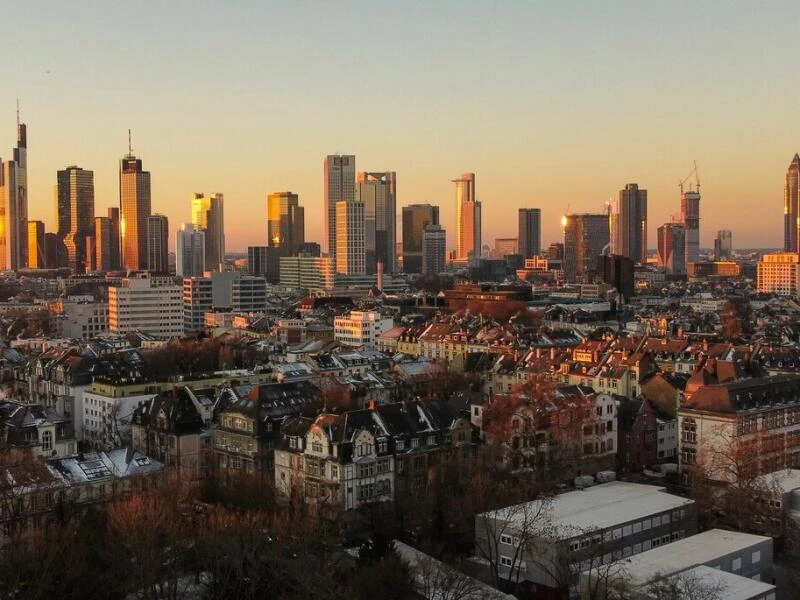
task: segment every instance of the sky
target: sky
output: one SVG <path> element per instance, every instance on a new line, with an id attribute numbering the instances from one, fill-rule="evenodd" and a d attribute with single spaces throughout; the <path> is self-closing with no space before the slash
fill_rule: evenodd
<path id="1" fill-rule="evenodd" d="M 656 228 L 679 211 L 679 182 L 698 164 L 701 187 L 701 246 L 712 246 L 717 229 L 732 229 L 735 247 L 782 247 L 783 178 L 794 153 L 800 151 L 800 80 L 795 69 L 800 19 L 795 3 L 766 1 L 650 2 L 421 1 L 387 2 L 230 1 L 48 2 L 12 2 L 3 8 L 3 82 L 0 86 L 0 156 L 7 159 L 15 142 L 15 101 L 20 100 L 22 120 L 28 124 L 29 218 L 45 220 L 48 232 L 56 225 L 53 192 L 57 170 L 73 164 L 94 171 L 96 214 L 118 204 L 118 161 L 127 151 L 129 127 L 134 150 L 152 175 L 153 211 L 168 215 L 172 232 L 189 219 L 193 192 L 224 192 L 227 250 L 266 243 L 266 194 L 284 189 L 296 192 L 306 210 L 306 240 L 322 240 L 323 156 L 335 153 L 355 154 L 357 170 L 397 172 L 397 206 L 425 202 L 441 205 L 441 221 L 453 246 L 455 195 L 451 180 L 466 172 L 476 172 L 476 195 L 483 205 L 483 241 L 491 245 L 496 237 L 516 237 L 516 208 L 541 207 L 544 243 L 561 240 L 560 217 L 566 212 L 598 212 L 627 182 L 648 189 L 649 247 L 656 247 Z"/>

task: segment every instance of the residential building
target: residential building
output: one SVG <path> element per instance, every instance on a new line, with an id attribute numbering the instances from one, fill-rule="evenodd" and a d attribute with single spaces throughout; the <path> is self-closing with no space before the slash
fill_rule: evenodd
<path id="1" fill-rule="evenodd" d="M 540 255 L 542 250 L 541 245 L 541 209 L 535 208 L 520 208 L 518 212 L 519 225 L 518 230 L 518 253 L 522 255 L 525 259 Z"/>
<path id="2" fill-rule="evenodd" d="M 337 203 L 341 201 L 355 202 L 356 157 L 352 155 L 327 155 L 324 160 L 324 187 L 323 194 L 324 204 L 323 231 L 324 250 L 335 262 L 337 250 Z"/>
<path id="3" fill-rule="evenodd" d="M 482 249 L 481 224 L 481 203 L 476 201 L 475 182 L 475 173 L 465 173 L 459 178 L 451 181 L 455 184 L 456 196 L 456 260 L 468 260 L 472 258 L 479 259 Z"/>
<path id="4" fill-rule="evenodd" d="M 334 317 L 334 339 L 347 346 L 362 347 L 369 349 L 376 349 L 378 337 L 394 327 L 393 318 L 384 317 L 376 311 L 352 311 L 349 315 Z"/>
<path id="5" fill-rule="evenodd" d="M 217 193 L 207 196 L 202 193 L 194 193 L 191 205 L 192 217 L 192 223 L 204 231 L 205 251 L 205 268 L 210 271 L 222 270 L 225 258 L 224 207 L 224 199 L 223 194 Z"/>
<path id="6" fill-rule="evenodd" d="M 658 441 L 659 427 L 655 407 L 647 400 L 643 398 L 631 399 L 625 398 L 618 401 L 618 426 L 619 430 L 618 461 L 618 470 L 639 473 L 658 462 Z"/>
<path id="7" fill-rule="evenodd" d="M 681 223 L 683 224 L 685 232 L 684 243 L 684 255 L 686 262 L 697 262 L 699 259 L 699 236 L 700 214 L 700 205 L 701 197 L 698 184 L 697 190 L 690 190 L 684 191 L 681 185 Z"/>
<path id="8" fill-rule="evenodd" d="M 54 321 L 55 329 L 61 337 L 71 339 L 90 339 L 108 333 L 108 303 L 101 301 L 70 300 L 69 298 L 61 298 L 49 303 L 48 308 L 54 315 Z"/>
<path id="9" fill-rule="evenodd" d="M 377 264 L 382 262 L 384 273 L 396 273 L 396 174 L 393 170 L 385 172 L 358 172 L 355 191 L 355 201 L 364 203 L 365 239 L 365 261 L 367 274 L 377 273 Z"/>
<path id="10" fill-rule="evenodd" d="M 182 288 L 169 281 L 164 281 L 145 273 L 134 277 L 123 278 L 121 285 L 109 286 L 109 332 L 122 334 L 141 331 L 160 337 L 182 336 L 184 332 L 184 320 L 182 294 Z"/>
<path id="11" fill-rule="evenodd" d="M 5 449 L 10 448 L 31 450 L 37 457 L 48 458 L 58 456 L 69 456 L 76 453 L 77 447 L 71 420 L 54 407 L 37 404 L 26 404 L 10 400 L 0 400 L 0 439 Z"/>
<path id="12" fill-rule="evenodd" d="M 800 252 L 800 237 L 798 233 L 800 230 L 800 155 L 796 154 L 792 160 L 785 176 L 784 199 L 784 251 L 797 253 Z"/>
<path id="13" fill-rule="evenodd" d="M 686 241 L 687 231 L 684 223 L 670 222 L 662 225 L 657 229 L 658 254 L 659 266 L 664 267 L 668 273 L 676 274 L 685 273 L 686 269 L 687 258 L 685 253 L 687 248 Z"/>
<path id="14" fill-rule="evenodd" d="M 131 271 L 141 271 L 148 269 L 148 240 L 147 221 L 151 213 L 151 196 L 150 173 L 143 170 L 142 160 L 134 156 L 129 150 L 128 154 L 120 160 L 120 213 L 121 265 L 124 270 Z"/>
<path id="15" fill-rule="evenodd" d="M 609 223 L 610 233 L 611 253 L 626 256 L 636 263 L 645 264 L 647 257 L 647 190 L 640 189 L 636 183 L 626 184 L 624 189 L 620 190 L 619 195 L 612 203 Z"/>
<path id="16" fill-rule="evenodd" d="M 437 274 L 441 273 L 445 270 L 446 250 L 446 232 L 439 224 L 430 224 L 425 227 L 423 234 L 422 268 L 421 272 L 425 274 Z"/>
<path id="17" fill-rule="evenodd" d="M 697 530 L 696 506 L 693 500 L 670 494 L 663 487 L 616 481 L 556 495 L 549 501 L 540 499 L 479 514 L 475 519 L 476 557 L 493 562 L 503 578 L 535 583 L 538 593 L 553 593 L 568 586 L 571 597 L 577 597 L 581 565 L 609 563 L 617 556 L 626 558 L 695 534 Z"/>
<path id="18" fill-rule="evenodd" d="M 155 273 L 169 273 L 169 263 L 168 240 L 169 236 L 168 227 L 168 220 L 166 216 L 159 214 L 149 215 L 147 219 L 148 255 L 148 270 Z"/>
<path id="19" fill-rule="evenodd" d="M 205 255 L 206 251 L 205 236 L 205 231 L 197 225 L 190 223 L 184 223 L 177 232 L 176 237 L 176 275 L 180 277 L 202 277 L 205 272 Z"/>
<path id="20" fill-rule="evenodd" d="M 786 296 L 797 297 L 800 286 L 800 256 L 795 252 L 777 252 L 779 253 L 764 254 L 757 264 L 757 281 L 756 286 L 758 292 Z"/>
<path id="21" fill-rule="evenodd" d="M 295 256 L 297 257 L 281 257 L 280 262 L 280 281 L 281 285 L 304 290 L 320 290 L 328 292 L 334 288 L 335 282 L 335 266 L 333 260 L 329 257 Z"/>
<path id="22" fill-rule="evenodd" d="M 43 221 L 28 221 L 28 267 L 36 269 L 46 268 L 45 257 L 45 230 Z"/>
<path id="23" fill-rule="evenodd" d="M 247 272 L 252 275 L 266 276 L 268 267 L 268 246 L 249 246 L 247 250 Z M 278 262 L 280 271 L 280 259 Z M 280 281 L 280 272 L 278 278 Z"/>
<path id="24" fill-rule="evenodd" d="M 366 270 L 365 255 L 364 216 L 364 204 L 360 202 L 341 200 L 336 203 L 336 216 L 335 220 L 336 242 L 335 261 L 336 273 L 347 275 L 354 275 L 365 274 Z"/>
<path id="25" fill-rule="evenodd" d="M 94 235 L 93 221 L 95 214 L 94 179 L 92 171 L 82 169 L 76 166 L 72 166 L 57 172 L 57 202 L 59 234 L 67 250 L 67 266 L 75 273 L 87 273 L 86 259 L 87 255 L 86 238 Z"/>
<path id="26" fill-rule="evenodd" d="M 0 226 L 0 270 L 14 270 L 27 267 L 28 262 L 27 257 L 28 243 L 27 239 L 28 229 L 28 192 L 27 169 L 27 133 L 26 124 L 19 122 L 19 111 L 17 117 L 17 145 L 13 150 L 13 159 L 4 162 L 0 159 L 0 210 L 2 222 Z"/>
<path id="27" fill-rule="evenodd" d="M 714 246 L 714 261 L 723 261 L 731 259 L 733 255 L 732 234 L 731 230 L 719 230 L 715 239 Z"/>
<path id="28" fill-rule="evenodd" d="M 564 255 L 563 264 L 565 281 L 570 282 L 591 282 L 593 272 L 597 263 L 597 258 L 609 244 L 609 220 L 606 214 L 572 214 L 563 216 L 562 223 L 564 234 Z"/>
<path id="29" fill-rule="evenodd" d="M 424 245 L 424 230 L 429 225 L 439 225 L 439 207 L 428 204 L 413 204 L 402 208 L 403 234 L 402 252 L 403 256 L 403 270 L 407 273 L 423 273 L 422 268 Z"/>

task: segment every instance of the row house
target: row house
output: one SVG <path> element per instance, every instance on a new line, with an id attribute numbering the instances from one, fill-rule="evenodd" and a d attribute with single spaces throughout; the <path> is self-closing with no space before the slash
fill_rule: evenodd
<path id="1" fill-rule="evenodd" d="M 391 502 L 401 497 L 418 496 L 424 493 L 428 482 L 435 478 L 434 469 L 448 460 L 470 459 L 474 453 L 475 440 L 469 419 L 454 405 L 442 400 L 438 401 L 395 403 L 337 414 L 323 413 L 312 419 L 300 417 L 288 420 L 283 427 L 280 447 L 275 452 L 275 486 L 284 498 L 301 500 L 325 516 L 331 516 L 372 503 Z"/>
<path id="2" fill-rule="evenodd" d="M 0 401 L 0 446 L 31 449 L 35 455 L 46 458 L 73 455 L 77 449 L 77 443 L 73 431 L 71 420 L 60 413 L 55 408 L 36 404 L 23 404 L 18 401 Z"/>
<path id="3" fill-rule="evenodd" d="M 268 474 L 271 478 L 275 463 L 275 450 L 285 419 L 307 413 L 313 413 L 318 403 L 319 389 L 307 380 L 222 389 L 216 399 L 215 422 L 212 433 L 212 468 L 221 474 L 234 475 L 243 473 L 252 474 Z"/>
<path id="4" fill-rule="evenodd" d="M 800 375 L 781 375 L 772 377 L 761 377 L 702 386 L 686 399 L 678 411 L 680 466 L 684 473 L 700 462 L 704 467 L 706 476 L 712 480 L 733 484 L 738 477 L 748 477 L 787 468 L 800 466 Z"/>
<path id="5" fill-rule="evenodd" d="M 55 408 L 68 418 L 75 418 L 77 406 L 81 405 L 83 393 L 90 387 L 92 380 L 92 372 L 96 359 L 93 352 L 88 349 L 85 353 L 80 347 L 71 347 L 66 349 L 52 348 L 29 361 L 23 376 L 26 380 L 26 396 L 32 402 Z"/>

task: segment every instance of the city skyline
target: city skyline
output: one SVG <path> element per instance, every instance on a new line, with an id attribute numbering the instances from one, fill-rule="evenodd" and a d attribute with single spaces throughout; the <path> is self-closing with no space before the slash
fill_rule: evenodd
<path id="1" fill-rule="evenodd" d="M 148 15 L 128 6 L 115 10 L 80 3 L 58 8 L 44 21 L 34 7 L 12 6 L 7 17 L 16 23 L 7 43 L 28 49 L 8 69 L 9 86 L 0 91 L 0 154 L 5 160 L 14 144 L 14 102 L 19 96 L 23 120 L 30 125 L 29 216 L 54 231 L 51 190 L 54 172 L 74 163 L 95 171 L 97 207 L 113 204 L 117 185 L 115 163 L 125 148 L 125 131 L 134 129 L 134 148 L 153 174 L 153 206 L 178 224 L 190 220 L 181 200 L 197 189 L 224 189 L 232 251 L 263 243 L 263 229 L 251 221 L 250 207 L 273 189 L 294 189 L 310 211 L 306 237 L 322 242 L 320 158 L 339 149 L 355 154 L 363 167 L 395 170 L 403 182 L 397 206 L 426 202 L 441 206 L 450 250 L 456 245 L 450 177 L 464 171 L 476 172 L 482 181 L 478 199 L 498 208 L 542 207 L 542 244 L 560 239 L 559 217 L 566 212 L 599 212 L 623 181 L 638 181 L 650 192 L 649 237 L 653 249 L 657 225 L 667 221 L 680 197 L 677 183 L 695 159 L 703 172 L 703 213 L 718 216 L 701 230 L 700 246 L 711 247 L 717 228 L 731 229 L 742 247 L 780 247 L 777 230 L 786 166 L 800 145 L 790 124 L 800 111 L 792 102 L 800 82 L 785 81 L 783 35 L 791 35 L 790 25 L 777 6 L 754 12 L 742 3 L 721 13 L 710 4 L 688 7 L 678 25 L 669 6 L 549 7 L 512 3 L 512 10 L 498 12 L 492 6 L 392 8 L 380 7 L 366 15 L 353 8 L 318 7 L 313 20 L 301 6 L 276 13 L 273 7 L 234 7 L 222 17 L 215 11 L 167 6 L 155 35 Z M 381 47 L 332 34 L 354 24 L 357 18 L 394 27 Z M 96 48 L 119 38 L 124 26 L 149 32 L 146 40 L 114 60 L 97 54 Z M 483 214 L 483 241 L 515 235 L 500 209 Z M 223 52 L 169 33 L 186 29 L 223 31 Z M 324 48 L 340 44 L 352 57 L 334 74 Z M 79 18 L 86 29 L 78 45 L 55 22 Z M 363 124 L 388 118 L 396 125 L 390 142 Z M 205 98 L 186 95 L 186 90 L 209 82 L 221 92 Z M 302 31 L 309 44 L 286 55 L 284 44 Z M 480 85 L 466 97 L 459 82 L 466 69 Z M 561 191 L 575 164 L 583 165 L 567 200 Z M 208 145 L 227 140 L 234 130 L 236 139 L 218 158 Z M 352 84 L 363 76 L 373 83 L 368 94 Z M 279 35 L 261 36 L 262 22 L 272 22 Z M 625 42 L 606 32 L 621 27 L 630 33 Z M 402 19 L 403 10 L 415 12 L 417 19 Z M 662 32 L 652 24 L 670 23 Z"/>

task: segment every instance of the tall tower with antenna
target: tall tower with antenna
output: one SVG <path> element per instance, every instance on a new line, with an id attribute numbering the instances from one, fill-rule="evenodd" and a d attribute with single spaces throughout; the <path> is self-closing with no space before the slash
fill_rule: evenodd
<path id="1" fill-rule="evenodd" d="M 13 150 L 13 159 L 5 162 L 0 159 L 0 219 L 2 226 L 0 233 L 0 269 L 13 270 L 27 267 L 28 261 L 28 218 L 27 147 L 27 127 L 20 119 L 19 99 L 17 100 L 16 113 L 17 135 L 17 145 Z"/>
<path id="2" fill-rule="evenodd" d="M 148 219 L 151 214 L 151 200 L 150 173 L 143 170 L 142 161 L 132 153 L 131 134 L 128 129 L 128 154 L 120 160 L 120 221 L 121 259 L 123 270 L 146 270 L 148 266 Z"/>

